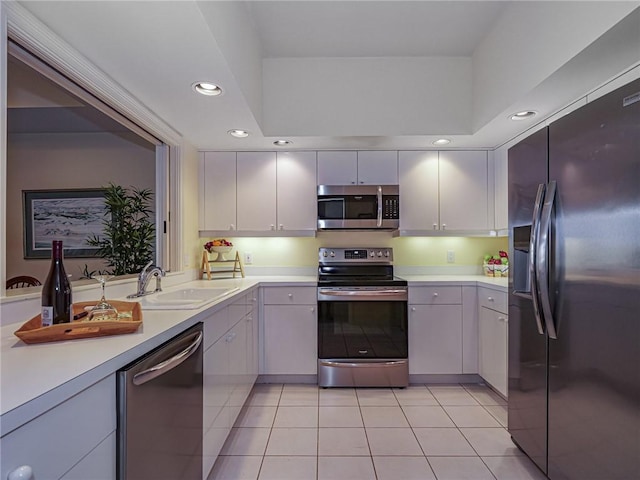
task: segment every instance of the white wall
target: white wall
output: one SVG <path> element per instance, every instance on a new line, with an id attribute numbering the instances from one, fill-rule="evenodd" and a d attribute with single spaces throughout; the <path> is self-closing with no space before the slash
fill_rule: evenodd
<path id="1" fill-rule="evenodd" d="M 19 275 L 31 275 L 44 282 L 49 266 L 49 259 L 24 259 L 23 242 L 23 219 L 22 190 L 85 188 L 100 188 L 111 182 L 127 187 L 131 185 L 155 191 L 155 147 L 149 144 L 141 145 L 134 134 L 126 134 L 128 138 L 108 133 L 78 134 L 12 134 L 8 135 L 7 162 L 7 182 L 6 203 L 7 207 L 6 252 L 6 278 Z M 103 266 L 103 261 L 89 258 L 65 258 L 66 273 L 72 275 L 72 280 L 78 279 L 85 264 L 89 265 L 89 271 Z"/>

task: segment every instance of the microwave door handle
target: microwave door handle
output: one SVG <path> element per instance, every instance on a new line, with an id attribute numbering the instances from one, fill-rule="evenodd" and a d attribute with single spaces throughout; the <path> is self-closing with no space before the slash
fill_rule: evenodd
<path id="1" fill-rule="evenodd" d="M 538 188 L 534 207 L 530 237 L 529 248 L 528 264 L 530 283 L 530 287 L 534 313 L 539 334 L 544 335 L 544 326 L 542 320 L 539 299 L 539 295 L 537 271 L 537 255 L 539 240 L 540 218 L 545 192 L 545 184 L 540 184 Z"/>
<path id="2" fill-rule="evenodd" d="M 383 187 L 379 186 L 377 188 L 377 226 L 378 228 L 382 227 L 382 210 L 383 212 L 382 205 L 383 201 L 382 188 Z"/>

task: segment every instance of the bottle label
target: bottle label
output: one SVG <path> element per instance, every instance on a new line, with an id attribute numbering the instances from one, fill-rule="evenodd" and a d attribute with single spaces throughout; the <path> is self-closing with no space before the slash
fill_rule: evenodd
<path id="1" fill-rule="evenodd" d="M 53 306 L 43 306 L 42 308 L 41 315 L 42 325 L 43 327 L 47 326 L 51 326 L 53 323 Z"/>

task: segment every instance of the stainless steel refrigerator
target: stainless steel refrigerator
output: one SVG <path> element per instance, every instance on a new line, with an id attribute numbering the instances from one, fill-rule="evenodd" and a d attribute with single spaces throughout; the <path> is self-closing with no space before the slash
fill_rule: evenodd
<path id="1" fill-rule="evenodd" d="M 551 480 L 640 480 L 640 80 L 636 80 L 586 105 L 526 138 L 509 150 L 509 218 L 511 265 L 509 283 L 509 370 L 508 427 L 513 440 Z"/>

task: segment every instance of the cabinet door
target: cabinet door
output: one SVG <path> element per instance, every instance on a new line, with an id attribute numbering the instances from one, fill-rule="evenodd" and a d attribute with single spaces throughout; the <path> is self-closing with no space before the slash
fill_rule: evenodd
<path id="1" fill-rule="evenodd" d="M 224 443 L 231 429 L 229 400 L 230 394 L 229 367 L 229 351 L 227 338 L 223 336 L 204 352 L 203 359 L 203 461 L 203 478 L 207 478 Z"/>
<path id="2" fill-rule="evenodd" d="M 59 479 L 92 452 L 116 429 L 116 385 L 114 373 L 1 438 L 0 465 L 2 465 L 2 478 L 17 468 L 24 465 L 31 466 L 34 479 Z M 98 453 L 100 462 L 104 461 L 105 451 L 101 449 Z M 115 463 L 115 456 L 110 459 Z"/>
<path id="3" fill-rule="evenodd" d="M 317 153 L 318 164 L 317 169 L 318 174 L 317 179 L 318 185 L 355 185 L 357 182 L 357 152 L 353 151 L 321 151 Z"/>
<path id="4" fill-rule="evenodd" d="M 423 152 L 400 151 L 399 156 L 400 220 L 400 230 L 435 230 L 439 229 L 438 190 L 438 152 L 431 151 Z"/>
<path id="5" fill-rule="evenodd" d="M 481 377 L 503 395 L 507 396 L 507 367 L 508 317 L 504 314 L 481 306 L 479 318 L 479 368 Z"/>
<path id="6" fill-rule="evenodd" d="M 398 151 L 359 151 L 357 154 L 357 162 L 358 184 L 371 185 L 394 185 L 398 184 Z"/>
<path id="7" fill-rule="evenodd" d="M 494 203 L 495 207 L 494 226 L 495 230 L 504 230 L 508 229 L 508 150 L 506 146 L 498 149 L 494 153 Z"/>
<path id="8" fill-rule="evenodd" d="M 248 358 L 247 352 L 248 348 L 247 341 L 247 324 L 244 318 L 234 326 L 225 337 L 225 341 L 229 344 L 229 371 L 230 395 L 229 399 L 230 413 L 230 423 L 233 425 L 249 393 L 248 380 L 247 382 L 249 366 L 247 362 Z"/>
<path id="9" fill-rule="evenodd" d="M 410 309 L 409 324 L 409 374 L 461 374 L 463 361 L 462 354 L 462 305 L 412 305 Z"/>
<path id="10" fill-rule="evenodd" d="M 237 152 L 237 229 L 244 231 L 267 231 L 276 229 L 276 152 Z"/>
<path id="11" fill-rule="evenodd" d="M 59 480 L 116 480 L 116 435 L 114 431 L 94 449 Z"/>
<path id="12" fill-rule="evenodd" d="M 264 310 L 264 374 L 317 374 L 317 314 L 315 305 L 265 305 Z"/>
<path id="13" fill-rule="evenodd" d="M 317 222 L 317 211 L 316 152 L 277 152 L 277 214 L 278 230 L 316 230 Z"/>
<path id="14" fill-rule="evenodd" d="M 200 205 L 201 213 L 200 230 L 235 230 L 236 220 L 236 152 L 204 152 L 201 162 L 200 189 Z"/>
<path id="15" fill-rule="evenodd" d="M 486 151 L 440 151 L 439 156 L 440 216 L 440 230 L 486 230 L 493 228 L 492 221 L 490 226 L 488 211 L 488 164 Z"/>

